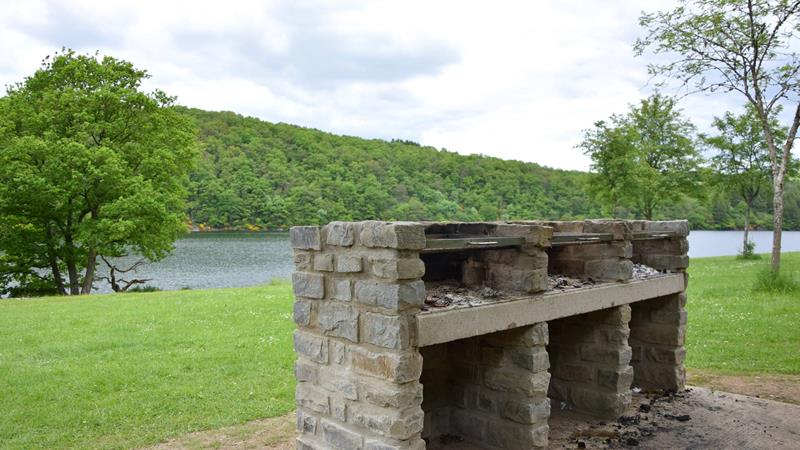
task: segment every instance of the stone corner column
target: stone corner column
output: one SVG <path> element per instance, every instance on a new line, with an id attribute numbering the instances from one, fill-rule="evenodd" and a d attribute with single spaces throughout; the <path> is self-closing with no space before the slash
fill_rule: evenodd
<path id="1" fill-rule="evenodd" d="M 419 381 L 422 359 L 416 344 L 414 320 L 426 296 L 422 278 L 424 267 L 418 252 L 425 244 L 423 226 L 414 222 L 363 222 L 333 222 L 323 227 L 292 227 L 291 234 L 295 266 L 293 275 L 295 336 L 294 347 L 298 358 L 295 363 L 298 449 L 316 449 L 417 450 L 426 447 L 420 436 L 423 421 L 421 385 Z"/>

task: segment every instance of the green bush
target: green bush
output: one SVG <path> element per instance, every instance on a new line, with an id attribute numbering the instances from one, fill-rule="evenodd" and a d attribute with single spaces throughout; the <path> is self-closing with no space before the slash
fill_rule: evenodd
<path id="1" fill-rule="evenodd" d="M 780 272 L 776 273 L 769 269 L 765 269 L 757 274 L 756 281 L 753 290 L 759 292 L 779 293 L 784 294 L 798 292 L 800 292 L 800 284 L 795 278 Z"/>
<path id="2" fill-rule="evenodd" d="M 744 245 L 743 250 L 737 254 L 737 259 L 748 260 L 756 260 L 761 258 L 761 255 L 755 253 L 755 242 L 751 241 L 747 241 Z"/>

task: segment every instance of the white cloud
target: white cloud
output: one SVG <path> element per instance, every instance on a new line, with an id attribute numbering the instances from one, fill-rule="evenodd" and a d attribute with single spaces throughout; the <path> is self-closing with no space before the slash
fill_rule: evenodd
<path id="1" fill-rule="evenodd" d="M 588 159 L 575 148 L 585 128 L 651 93 L 644 61 L 633 58 L 631 46 L 638 33 L 639 2 L 626 0 L 609 4 L 580 1 L 541 2 L 387 1 L 354 2 L 256 1 L 201 2 L 145 1 L 133 2 L 69 1 L 5 1 L 0 16 L 0 41 L 5 58 L 0 63 L 0 85 L 22 80 L 37 68 L 41 58 L 65 45 L 83 52 L 99 51 L 132 61 L 153 74 L 147 85 L 178 95 L 180 104 L 208 109 L 225 110 L 347 134 L 372 137 L 409 139 L 463 153 L 479 153 L 572 169 L 588 169 Z M 737 99 L 694 97 L 682 104 L 688 116 L 701 125 L 707 124 L 712 116 L 741 103 Z M 648 3 L 647 8 L 662 9 L 673 4 L 669 0 Z"/>

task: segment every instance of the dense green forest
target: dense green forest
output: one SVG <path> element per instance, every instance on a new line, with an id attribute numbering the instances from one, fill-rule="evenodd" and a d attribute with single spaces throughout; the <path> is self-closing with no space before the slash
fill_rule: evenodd
<path id="1" fill-rule="evenodd" d="M 361 220 L 366 219 L 413 220 L 579 219 L 606 215 L 588 192 L 591 175 L 584 172 L 552 169 L 535 164 L 476 155 L 467 156 L 406 141 L 371 140 L 334 134 L 287 124 L 275 124 L 229 112 L 211 112 L 194 109 L 181 109 L 196 121 L 202 148 L 200 160 L 191 175 L 189 214 L 194 226 L 203 229 L 282 229 L 295 224 L 319 224 L 334 220 Z M 688 218 L 695 229 L 733 229 L 742 227 L 744 206 L 738 195 L 715 184 L 711 175 L 703 175 L 704 180 L 692 195 L 658 208 L 654 218 Z M 800 229 L 800 186 L 796 180 L 790 180 L 786 189 L 785 228 Z M 754 228 L 768 229 L 771 224 L 769 192 L 755 203 L 753 223 Z M 616 217 L 633 218 L 631 210 L 620 209 L 613 212 Z"/>

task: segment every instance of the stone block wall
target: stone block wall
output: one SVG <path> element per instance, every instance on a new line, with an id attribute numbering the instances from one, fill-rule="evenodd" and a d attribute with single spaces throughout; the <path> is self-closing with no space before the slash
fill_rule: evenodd
<path id="1" fill-rule="evenodd" d="M 634 385 L 646 390 L 680 391 L 685 388 L 685 342 L 687 315 L 686 308 L 686 291 L 672 295 L 638 302 L 631 305 L 632 310 L 630 344 L 633 350 Z M 647 265 L 661 271 L 684 274 L 684 286 L 688 285 L 688 275 L 686 271 L 689 261 L 688 254 L 688 223 L 684 221 L 633 221 L 630 228 L 634 231 L 643 231 L 655 233 L 664 232 L 671 233 L 672 237 L 665 239 L 633 241 L 633 261 Z"/>
<path id="2" fill-rule="evenodd" d="M 479 248 L 425 254 L 421 256 L 427 269 L 424 281 L 442 281 L 452 278 L 466 286 L 486 286 L 506 292 L 533 293 L 545 290 L 547 286 L 547 254 L 545 248 L 549 243 L 552 232 L 551 228 L 535 225 L 527 225 L 496 223 L 426 223 L 425 234 L 435 236 L 504 237 L 524 237 L 524 243 L 519 246 L 483 250 Z"/>
<path id="3" fill-rule="evenodd" d="M 547 323 L 533 325 L 423 348 L 424 363 L 422 382 L 425 387 L 423 407 L 426 417 L 423 435 L 434 448 L 441 436 L 458 435 L 470 443 L 489 449 L 546 448 L 550 405 L 547 392 L 550 376 L 548 372 L 549 362 L 545 347 L 548 337 Z"/>
<path id="4" fill-rule="evenodd" d="M 632 278 L 633 264 L 630 260 L 632 256 L 631 230 L 628 222 L 617 220 L 588 220 L 584 221 L 526 222 L 519 223 L 534 223 L 552 228 L 555 233 L 603 233 L 612 235 L 612 241 L 600 243 L 588 243 L 580 245 L 554 246 L 548 250 L 548 269 L 551 274 L 555 274 L 579 277 L 588 277 L 595 280 L 616 281 L 626 281 Z"/>
<path id="5" fill-rule="evenodd" d="M 423 225 L 415 223 L 362 222 L 358 223 L 335 222 L 323 227 L 293 227 L 291 233 L 296 271 L 293 275 L 295 333 L 294 346 L 297 357 L 295 369 L 298 431 L 297 446 L 302 449 L 424 449 L 421 433 L 423 424 L 421 372 L 422 359 L 414 340 L 414 318 L 425 299 L 425 288 L 421 278 L 425 269 L 418 252 L 425 244 Z"/>
<path id="6" fill-rule="evenodd" d="M 629 325 L 632 309 L 627 305 L 569 317 L 549 322 L 550 340 L 547 350 L 550 356 L 552 377 L 549 393 L 554 402 L 584 413 L 608 419 L 617 419 L 629 404 L 631 397 L 630 390 L 635 370 L 630 365 L 632 348 L 628 345 Z"/>

